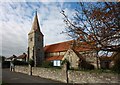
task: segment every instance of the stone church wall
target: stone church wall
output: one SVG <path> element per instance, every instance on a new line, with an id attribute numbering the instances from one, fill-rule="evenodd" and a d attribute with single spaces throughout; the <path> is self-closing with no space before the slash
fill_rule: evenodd
<path id="1" fill-rule="evenodd" d="M 68 73 L 68 82 L 71 83 L 114 83 L 112 84 L 116 83 L 120 83 L 120 75 L 116 74 L 106 73 L 94 73 L 79 71 L 75 71 L 69 70 Z M 37 76 L 45 78 L 47 78 L 63 82 L 66 82 L 67 77 L 64 75 L 66 75 L 64 70 L 62 69 L 45 68 L 36 67 L 33 67 L 32 74 L 33 76 Z M 16 66 L 15 69 L 16 72 L 19 72 L 27 74 L 30 73 L 27 71 L 29 71 L 28 67 L 22 66 Z"/>

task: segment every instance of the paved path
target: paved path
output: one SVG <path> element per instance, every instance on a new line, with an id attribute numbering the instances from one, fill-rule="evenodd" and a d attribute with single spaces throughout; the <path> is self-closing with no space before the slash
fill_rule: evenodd
<path id="1" fill-rule="evenodd" d="M 47 79 L 34 76 L 28 76 L 30 75 L 20 73 L 14 72 L 9 71 L 9 69 L 3 69 L 2 72 L 2 78 L 3 80 L 2 81 L 6 83 L 55 83 L 53 84 L 57 83 L 55 84 L 62 83 L 60 82 Z"/>

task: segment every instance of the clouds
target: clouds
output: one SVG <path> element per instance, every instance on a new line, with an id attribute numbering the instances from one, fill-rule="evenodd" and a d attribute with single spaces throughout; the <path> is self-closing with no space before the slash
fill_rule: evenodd
<path id="1" fill-rule="evenodd" d="M 18 55 L 24 52 L 26 52 L 27 48 L 27 34 L 29 30 L 30 26 L 31 22 L 32 23 L 30 18 L 27 16 L 31 16 L 32 15 L 27 15 L 25 14 L 30 14 L 29 13 L 29 11 L 25 11 L 25 8 L 22 7 L 22 3 L 14 3 L 9 2 L 5 3 L 1 3 L 0 8 L 1 9 L 3 9 L 0 12 L 3 14 L 0 14 L 1 18 L 0 16 L 0 21 L 1 25 L 0 26 L 0 30 L 2 33 L 2 43 L 0 47 L 2 47 L 2 52 L 1 54 L 6 56 L 10 56 L 14 54 L 17 54 Z M 28 13 L 24 14 L 26 13 L 24 12 L 28 12 Z"/>
<path id="2" fill-rule="evenodd" d="M 51 44 L 67 40 L 69 39 L 68 36 L 64 35 L 65 34 L 60 34 L 61 32 L 65 30 L 65 25 L 63 21 L 63 16 L 64 15 L 60 14 L 61 8 L 63 8 L 64 7 L 67 13 L 72 13 L 73 10 L 71 9 L 67 9 L 67 5 L 65 6 L 63 2 L 61 3 L 55 3 L 55 2 L 44 4 L 40 2 L 4 2 L 0 3 L 0 35 L 3 37 L 0 37 L 0 40 L 3 42 L 0 42 L 0 48 L 2 48 L 0 54 L 1 55 L 9 56 L 14 55 L 12 54 L 19 55 L 23 53 L 23 52 L 27 52 L 28 38 L 28 33 L 30 30 L 32 26 L 33 19 L 36 8 L 38 12 L 39 22 L 41 26 L 41 28 L 40 28 L 44 35 L 44 45 Z"/>

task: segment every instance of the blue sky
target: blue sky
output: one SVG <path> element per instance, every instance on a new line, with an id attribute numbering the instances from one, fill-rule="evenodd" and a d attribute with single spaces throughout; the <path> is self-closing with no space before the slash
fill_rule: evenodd
<path id="1" fill-rule="evenodd" d="M 59 2 L 43 2 L 45 1 L 37 2 L 15 2 L 9 1 L 11 2 L 1 2 L 0 5 L 0 35 L 3 37 L 0 37 L 0 48 L 2 47 L 0 54 L 0 55 L 4 55 L 4 56 L 8 57 L 14 54 L 17 55 L 19 55 L 23 53 L 23 52 L 27 52 L 28 40 L 28 34 L 32 26 L 34 15 L 36 8 L 38 13 L 39 23 L 41 28 L 40 28 L 42 32 L 44 35 L 44 45 L 52 44 L 55 43 L 65 41 L 71 39 L 65 34 L 61 34 L 61 32 L 65 30 L 65 25 L 63 21 L 63 15 L 59 12 L 63 9 L 64 9 L 66 14 L 69 15 L 69 13 L 71 18 L 74 13 L 74 8 L 77 6 L 75 2 L 69 3 L 71 2 L 63 2 L 65 1 Z"/>
<path id="2" fill-rule="evenodd" d="M 28 34 L 32 26 L 33 18 L 34 18 L 34 14 L 37 8 L 39 23 L 41 28 L 40 29 L 44 35 L 44 46 L 50 44 L 52 44 L 65 41 L 71 39 L 66 35 L 68 34 L 61 34 L 62 31 L 65 31 L 65 24 L 63 21 L 63 16 L 60 12 L 63 8 L 64 10 L 66 15 L 70 15 L 68 16 L 71 17 L 74 15 L 75 9 L 78 5 L 76 2 L 77 1 L 86 1 L 88 2 L 92 0 L 29 0 L 32 2 L 27 2 L 28 0 L 4 0 L 6 1 L 0 0 L 0 39 L 0 55 L 5 55 L 3 56 L 9 57 L 13 55 L 14 54 L 18 56 L 24 52 L 28 53 L 27 52 L 28 42 Z M 115 1 L 116 0 L 111 0 L 113 1 Z M 96 1 L 98 1 L 97 0 L 93 0 Z M 106 0 L 109 1 L 111 1 L 110 0 Z M 99 0 L 100 1 L 102 0 Z M 21 1 L 23 2 L 20 2 Z"/>

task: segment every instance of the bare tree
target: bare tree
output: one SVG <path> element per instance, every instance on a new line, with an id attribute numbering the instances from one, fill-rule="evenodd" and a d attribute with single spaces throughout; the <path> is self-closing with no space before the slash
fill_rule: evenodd
<path id="1" fill-rule="evenodd" d="M 120 10 L 119 12 L 120 7 L 120 3 L 116 2 L 96 2 L 96 3 L 94 3 L 82 2 L 78 3 L 80 7 L 75 9 L 75 14 L 72 19 L 68 18 L 69 15 L 66 15 L 64 10 L 61 12 L 64 16 L 64 21 L 67 27 L 66 31 L 68 34 L 70 36 L 76 39 L 79 45 L 79 42 L 83 41 L 89 44 L 91 44 L 91 48 L 92 47 L 98 50 L 109 51 L 119 51 L 120 49 Z M 90 43 L 93 42 L 92 44 Z"/>
<path id="2" fill-rule="evenodd" d="M 79 8 L 76 8 L 75 11 L 74 16 L 72 18 L 68 18 L 69 15 L 66 15 L 64 10 L 63 9 L 61 13 L 64 15 L 64 21 L 66 25 L 67 28 L 66 31 L 68 34 L 70 36 L 75 39 L 76 39 L 78 47 L 80 44 L 81 46 L 80 42 L 84 41 L 85 42 L 88 44 L 90 44 L 91 48 L 95 49 L 97 53 L 97 57 L 96 55 L 97 61 L 97 68 L 98 66 L 98 52 L 102 50 L 103 51 L 120 51 L 120 10 L 119 12 L 120 7 L 120 3 L 116 2 L 95 2 L 97 3 L 90 2 L 92 3 L 85 2 L 81 2 L 77 4 L 79 4 Z"/>

